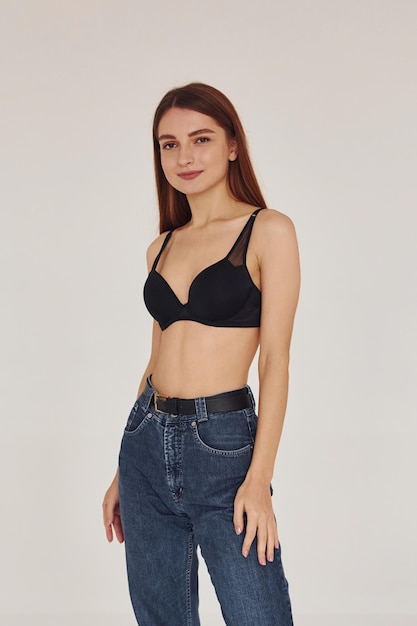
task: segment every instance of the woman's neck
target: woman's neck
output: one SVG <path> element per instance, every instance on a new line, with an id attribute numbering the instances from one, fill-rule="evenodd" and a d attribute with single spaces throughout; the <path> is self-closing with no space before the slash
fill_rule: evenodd
<path id="1" fill-rule="evenodd" d="M 213 189 L 201 194 L 188 195 L 187 197 L 190 207 L 192 216 L 189 225 L 198 228 L 203 226 L 212 221 L 219 219 L 226 219 L 234 217 L 240 213 L 244 204 L 231 197 L 227 190 Z"/>

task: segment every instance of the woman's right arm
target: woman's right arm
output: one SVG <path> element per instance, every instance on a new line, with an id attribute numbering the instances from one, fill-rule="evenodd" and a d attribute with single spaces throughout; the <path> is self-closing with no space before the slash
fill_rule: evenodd
<path id="1" fill-rule="evenodd" d="M 118 486 L 118 470 L 117 470 L 112 482 L 105 494 L 103 502 L 103 521 L 107 539 L 110 543 L 113 539 L 113 531 L 120 544 L 124 541 L 123 531 L 120 514 Z M 147 377 L 152 374 L 157 361 L 162 331 L 155 320 L 153 324 L 152 339 L 151 356 L 141 380 L 138 388 L 137 397 L 141 394 L 145 386 Z M 147 259 L 148 273 L 152 266 L 163 239 L 166 234 L 165 233 L 157 238 L 149 247 L 147 253 Z"/>
<path id="2" fill-rule="evenodd" d="M 107 539 L 110 543 L 113 539 L 113 531 L 120 544 L 124 541 L 123 531 L 120 514 L 118 487 L 118 470 L 117 470 L 112 482 L 105 494 L 103 502 L 103 520 Z M 154 320 L 152 338 L 152 346 L 151 357 L 141 380 L 138 390 L 137 397 L 141 394 L 145 386 L 147 377 L 151 374 L 155 366 L 159 349 L 161 334 L 161 330 L 158 324 Z"/>

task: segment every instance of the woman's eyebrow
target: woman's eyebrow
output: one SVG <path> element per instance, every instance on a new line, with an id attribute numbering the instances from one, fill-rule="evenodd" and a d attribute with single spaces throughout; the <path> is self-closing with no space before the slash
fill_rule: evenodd
<path id="1" fill-rule="evenodd" d="M 210 129 L 199 129 L 188 134 L 189 137 L 193 137 L 200 134 L 205 134 L 209 133 L 214 134 L 216 132 Z M 167 139 L 175 139 L 177 138 L 173 135 L 167 134 L 163 134 L 158 137 L 159 141 Z"/>

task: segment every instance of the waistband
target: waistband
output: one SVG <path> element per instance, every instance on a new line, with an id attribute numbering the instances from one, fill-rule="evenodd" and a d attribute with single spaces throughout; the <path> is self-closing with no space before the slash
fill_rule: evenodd
<path id="1" fill-rule="evenodd" d="M 209 396 L 192 398 L 192 399 L 177 398 L 164 396 L 158 393 L 151 383 L 150 377 L 147 378 L 145 388 L 140 397 L 141 404 L 145 411 L 151 408 L 158 413 L 173 415 L 197 415 L 203 418 L 212 413 L 219 413 L 239 410 L 247 408 L 255 408 L 255 403 L 253 395 L 249 385 L 246 385 L 241 388 Z"/>

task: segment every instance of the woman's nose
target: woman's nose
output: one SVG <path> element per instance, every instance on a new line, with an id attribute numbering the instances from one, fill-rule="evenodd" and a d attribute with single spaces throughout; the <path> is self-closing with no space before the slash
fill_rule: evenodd
<path id="1" fill-rule="evenodd" d="M 179 164 L 182 166 L 188 165 L 193 162 L 194 158 L 193 156 L 192 149 L 188 147 L 181 147 L 179 151 L 179 155 L 178 160 Z"/>

